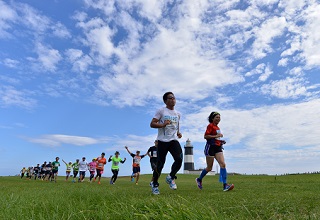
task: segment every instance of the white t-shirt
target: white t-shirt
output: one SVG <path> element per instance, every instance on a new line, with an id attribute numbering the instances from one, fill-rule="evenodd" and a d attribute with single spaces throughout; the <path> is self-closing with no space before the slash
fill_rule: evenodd
<path id="1" fill-rule="evenodd" d="M 87 171 L 88 167 L 88 165 L 87 161 L 80 161 L 79 164 L 79 171 Z"/>
<path id="2" fill-rule="evenodd" d="M 162 128 L 158 128 L 158 135 L 157 140 L 165 142 L 167 142 L 178 139 L 177 134 L 177 132 L 179 128 L 179 122 L 181 114 L 177 111 L 175 110 L 171 110 L 165 107 L 163 107 L 158 110 L 155 115 L 154 118 L 158 119 L 160 124 L 164 123 L 165 120 L 170 120 L 171 122 L 171 124 L 169 124 Z"/>

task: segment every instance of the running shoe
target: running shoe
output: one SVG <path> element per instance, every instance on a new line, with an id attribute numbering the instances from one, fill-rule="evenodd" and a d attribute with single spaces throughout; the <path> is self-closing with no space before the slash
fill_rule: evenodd
<path id="1" fill-rule="evenodd" d="M 131 182 L 135 181 L 134 180 L 134 177 L 132 175 L 131 177 Z"/>
<path id="2" fill-rule="evenodd" d="M 113 184 L 113 182 L 114 181 L 110 180 L 110 184 Z"/>
<path id="3" fill-rule="evenodd" d="M 155 195 L 159 195 L 160 193 L 159 189 L 157 188 L 159 187 L 154 187 L 152 183 L 152 187 L 151 185 L 152 189 L 152 193 Z"/>
<path id="4" fill-rule="evenodd" d="M 226 184 L 223 190 L 223 191 L 227 192 L 225 191 L 229 191 L 233 189 L 234 188 L 234 184 Z"/>
<path id="5" fill-rule="evenodd" d="M 198 178 L 195 179 L 195 180 L 197 184 L 197 186 L 201 191 L 202 189 L 202 181 Z"/>
<path id="6" fill-rule="evenodd" d="M 138 185 L 138 182 L 136 182 L 135 185 Z"/>
<path id="7" fill-rule="evenodd" d="M 101 184 L 99 180 L 98 184 Z"/>
<path id="8" fill-rule="evenodd" d="M 169 184 L 170 189 L 176 190 L 177 189 L 177 185 L 176 185 L 174 180 L 172 179 L 170 175 L 169 174 L 166 178 L 166 183 Z"/>
<path id="9" fill-rule="evenodd" d="M 149 185 L 152 186 L 153 185 L 153 181 L 151 181 Z"/>

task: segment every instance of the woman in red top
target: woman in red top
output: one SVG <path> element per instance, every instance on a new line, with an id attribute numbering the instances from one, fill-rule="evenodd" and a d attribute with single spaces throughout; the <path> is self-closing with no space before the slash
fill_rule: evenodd
<path id="1" fill-rule="evenodd" d="M 205 148 L 204 153 L 206 157 L 207 167 L 203 170 L 198 178 L 196 178 L 196 182 L 199 189 L 202 189 L 202 180 L 205 175 L 212 170 L 213 164 L 215 158 L 217 160 L 220 166 L 220 180 L 223 184 L 223 191 L 229 191 L 234 188 L 234 184 L 227 184 L 227 174 L 225 161 L 223 153 L 223 144 L 227 143 L 219 138 L 223 137 L 223 136 L 218 125 L 220 121 L 220 114 L 217 112 L 213 112 L 208 116 L 209 124 L 206 130 L 204 137 L 207 141 Z"/>

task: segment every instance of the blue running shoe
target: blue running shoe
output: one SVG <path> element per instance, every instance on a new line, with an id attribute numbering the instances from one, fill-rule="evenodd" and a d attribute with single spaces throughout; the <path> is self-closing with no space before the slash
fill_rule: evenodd
<path id="1" fill-rule="evenodd" d="M 230 191 L 234 188 L 234 184 L 226 184 L 223 190 L 223 191 L 227 192 L 225 191 Z"/>
<path id="2" fill-rule="evenodd" d="M 135 181 L 134 180 L 134 177 L 132 175 L 131 177 L 131 182 Z"/>
<path id="3" fill-rule="evenodd" d="M 197 186 L 201 191 L 202 189 L 202 181 L 198 179 L 200 178 L 196 178 L 195 180 L 197 184 Z"/>
<path id="4" fill-rule="evenodd" d="M 151 187 L 152 187 L 152 193 L 155 195 L 159 195 L 160 193 L 159 189 L 158 188 L 158 187 L 153 186 L 153 183 Z"/>
<path id="5" fill-rule="evenodd" d="M 177 185 L 176 185 L 174 180 L 172 179 L 170 175 L 169 174 L 166 178 L 166 183 L 169 184 L 170 189 L 176 190 L 177 189 Z"/>
<path id="6" fill-rule="evenodd" d="M 149 185 L 152 186 L 153 185 L 153 181 L 151 181 Z"/>

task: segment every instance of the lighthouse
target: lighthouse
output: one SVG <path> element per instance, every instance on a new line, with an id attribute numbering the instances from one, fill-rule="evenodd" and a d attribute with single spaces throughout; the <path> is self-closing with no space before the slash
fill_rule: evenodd
<path id="1" fill-rule="evenodd" d="M 184 147 L 185 150 L 184 155 L 184 173 L 187 174 L 191 172 L 189 171 L 194 171 L 194 164 L 193 149 L 193 145 L 192 145 L 190 140 L 189 139 L 186 141 L 186 145 Z"/>

